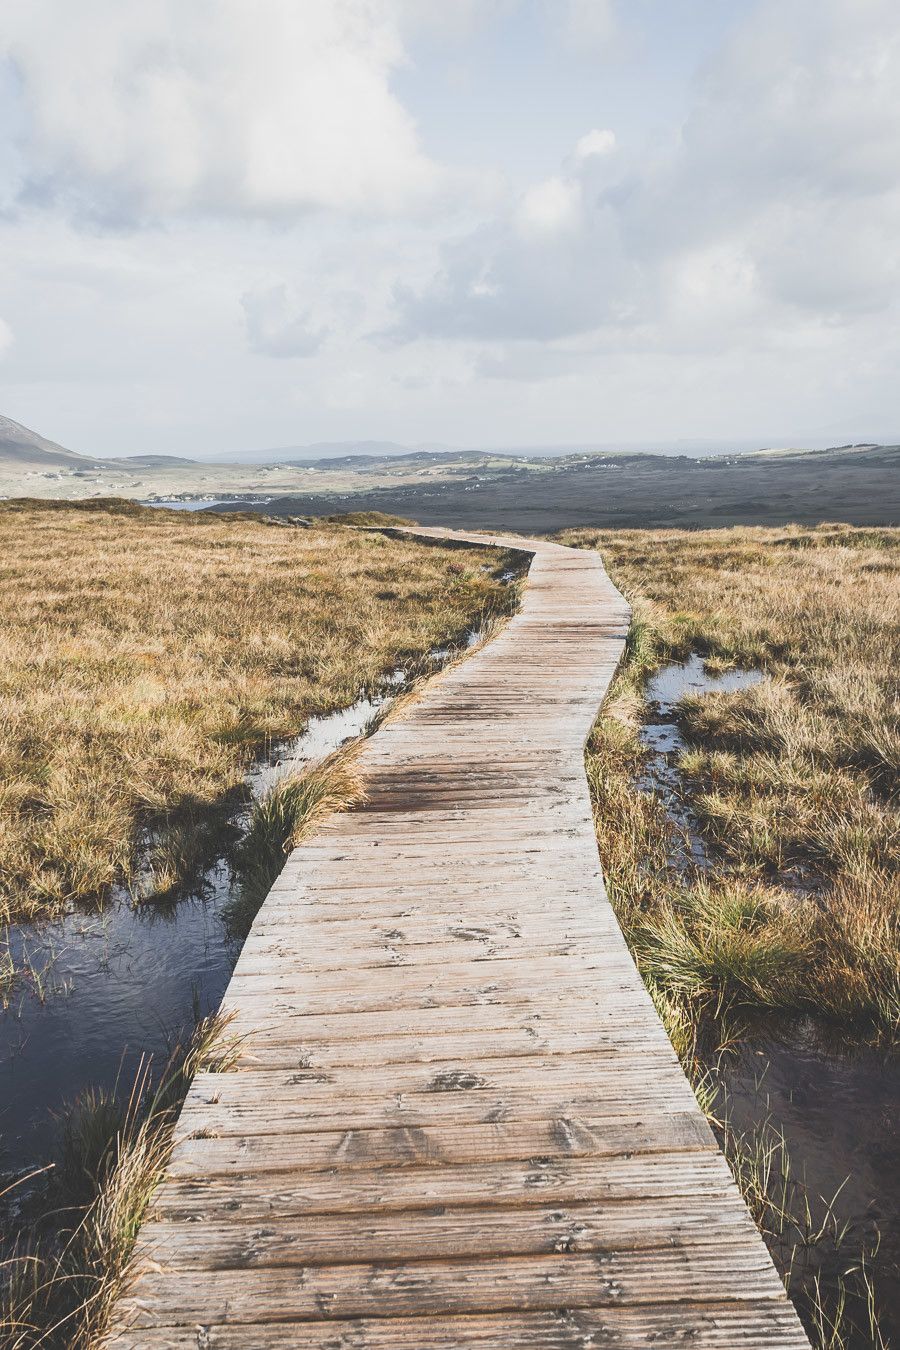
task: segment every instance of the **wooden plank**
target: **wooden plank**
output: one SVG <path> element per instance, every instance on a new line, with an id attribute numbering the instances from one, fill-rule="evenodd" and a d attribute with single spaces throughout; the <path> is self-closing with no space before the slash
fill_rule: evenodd
<path id="1" fill-rule="evenodd" d="M 148 1258 L 168 1269 L 229 1269 L 262 1265 L 333 1264 L 358 1260 L 367 1262 L 478 1256 L 626 1250 L 729 1241 L 749 1229 L 749 1215 L 737 1196 L 717 1193 L 698 1197 L 688 1212 L 681 1197 L 634 1197 L 625 1202 L 588 1201 L 563 1207 L 538 1204 L 513 1210 L 495 1207 L 444 1207 L 373 1215 L 331 1215 L 327 1224 L 312 1225 L 306 1220 L 271 1218 L 249 1233 L 243 1225 L 210 1219 L 202 1224 L 161 1220 L 147 1223 L 141 1236 Z"/>
<path id="2" fill-rule="evenodd" d="M 114 1335 L 108 1350 L 131 1350 L 138 1345 L 144 1350 L 599 1350 L 664 1350 L 681 1345 L 700 1350 L 797 1350 L 809 1342 L 798 1339 L 797 1317 L 786 1302 L 771 1300 L 728 1304 L 644 1304 L 638 1309 L 622 1307 L 554 1311 L 529 1315 L 507 1312 L 493 1316 L 367 1319 L 227 1325 L 223 1322 L 145 1330 Z"/>
<path id="3" fill-rule="evenodd" d="M 382 727 L 361 752 L 368 801 L 328 821 L 287 860 L 243 949 L 225 999 L 245 1051 L 235 1074 L 197 1074 L 179 1119 L 171 1162 L 140 1237 L 135 1289 L 118 1305 L 113 1350 L 463 1350 L 578 1350 L 691 1344 L 698 1350 L 801 1350 L 809 1346 L 640 980 L 604 892 L 581 756 L 585 739 L 622 649 L 629 613 L 594 555 L 531 540 L 533 559 L 522 610 L 492 643 L 432 681 L 403 717 Z M 490 537 L 479 541 L 522 548 L 521 540 Z"/>
<path id="4" fill-rule="evenodd" d="M 326 1172 L 304 1170 L 299 1146 L 297 1166 L 291 1173 L 246 1172 L 168 1178 L 156 1197 L 154 1213 L 170 1218 L 236 1215 L 256 1223 L 275 1215 L 286 1217 L 382 1212 L 446 1205 L 479 1205 L 489 1200 L 499 1207 L 517 1207 L 535 1200 L 561 1205 L 588 1200 L 614 1200 L 681 1195 L 687 1200 L 700 1193 L 727 1192 L 733 1183 L 722 1158 L 715 1152 L 675 1152 L 605 1157 L 601 1166 L 592 1158 L 548 1158 L 540 1155 L 530 1159 L 435 1167 L 398 1166 L 337 1168 Z"/>
<path id="5" fill-rule="evenodd" d="M 169 1169 L 169 1177 L 276 1172 L 315 1171 L 359 1167 L 465 1164 L 512 1159 L 594 1157 L 694 1149 L 715 1150 L 715 1143 L 709 1127 L 693 1112 L 673 1112 L 664 1116 L 649 1113 L 593 1119 L 559 1117 L 555 1119 L 418 1127 L 398 1126 L 356 1130 L 341 1129 L 294 1134 L 214 1136 L 207 1133 L 180 1140 Z"/>
<path id="6" fill-rule="evenodd" d="M 212 1307 L 221 1309 L 219 1321 L 257 1323 L 277 1308 L 282 1320 L 361 1317 L 448 1316 L 505 1309 L 511 1311 L 589 1308 L 640 1302 L 725 1301 L 730 1297 L 763 1300 L 784 1298 L 784 1291 L 762 1244 L 748 1248 L 738 1272 L 734 1267 L 734 1252 L 717 1246 L 578 1254 L 561 1252 L 547 1256 L 423 1262 L 218 1270 L 206 1270 L 202 1282 L 193 1274 L 146 1270 L 132 1301 L 139 1327 L 158 1325 L 156 1309 L 164 1307 L 167 1324 L 201 1325 Z"/>

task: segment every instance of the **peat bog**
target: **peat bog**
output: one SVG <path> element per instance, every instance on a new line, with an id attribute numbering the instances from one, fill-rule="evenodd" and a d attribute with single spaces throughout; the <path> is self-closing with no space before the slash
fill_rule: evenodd
<path id="1" fill-rule="evenodd" d="M 16 540 L 18 557 L 3 568 L 6 635 L 5 706 L 25 705 L 5 720 L 2 763 L 10 822 L 0 854 L 6 922 L 0 932 L 0 1174 L 11 1180 L 52 1157 L 66 1110 L 86 1089 L 125 1090 L 148 1056 L 160 1066 L 188 1027 L 217 1009 L 245 933 L 236 905 L 246 883 L 240 850 L 256 815 L 280 783 L 293 780 L 368 728 L 404 691 L 472 644 L 516 602 L 521 560 L 491 551 L 447 548 L 327 525 L 309 530 L 271 530 L 256 519 L 204 523 L 116 504 L 94 510 L 13 509 L 0 513 L 0 526 Z M 97 804 L 93 768 L 111 792 L 124 769 L 153 785 L 153 792 L 120 794 L 117 838 L 93 839 L 103 885 L 78 889 L 78 874 L 51 867 L 49 885 L 34 862 L 66 812 L 87 820 Z M 191 764 L 194 716 L 206 727 L 210 743 Z M 230 571 L 218 596 L 197 598 L 196 570 L 211 589 Z M 39 623 L 36 568 L 50 592 Z M 65 772 L 68 795 L 61 801 L 52 794 Z M 0 1204 L 19 1206 L 23 1194 L 16 1187 Z M 24 786 L 16 764 L 40 778 Z M 272 648 L 262 643 L 267 615 L 271 621 Z M 320 642 L 311 669 L 301 658 Z M 67 685 L 50 691 L 64 666 Z M 277 874 L 281 847 L 266 864 Z"/>
<path id="2" fill-rule="evenodd" d="M 898 886 L 895 674 L 900 532 L 823 527 L 817 530 L 581 533 L 581 542 L 600 547 L 615 579 L 637 607 L 627 660 L 592 737 L 586 757 L 609 893 L 659 1010 L 817 1346 L 880 1350 L 900 1333 L 900 1212 Z"/>

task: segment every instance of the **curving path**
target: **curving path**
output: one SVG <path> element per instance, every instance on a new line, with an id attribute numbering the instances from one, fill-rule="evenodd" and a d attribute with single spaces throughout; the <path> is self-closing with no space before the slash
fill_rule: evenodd
<path id="1" fill-rule="evenodd" d="M 249 1043 L 238 1073 L 197 1076 L 183 1109 L 172 1164 L 142 1232 L 143 1270 L 110 1343 L 118 1350 L 457 1350 L 586 1350 L 590 1347 L 809 1350 L 803 1333 L 642 985 L 603 891 L 583 763 L 584 742 L 622 651 L 630 612 L 594 554 L 538 541 L 456 534 L 534 553 L 522 610 L 485 650 L 432 681 L 406 717 L 382 728 L 363 750 L 369 793 L 365 806 L 332 819 L 292 855 L 259 914 L 225 997 Z"/>

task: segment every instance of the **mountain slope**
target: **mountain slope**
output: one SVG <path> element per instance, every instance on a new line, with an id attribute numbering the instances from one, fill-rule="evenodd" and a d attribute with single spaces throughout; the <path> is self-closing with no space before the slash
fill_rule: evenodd
<path id="1" fill-rule="evenodd" d="M 0 463 L 27 464 L 34 466 L 66 466 L 74 468 L 85 468 L 102 462 L 78 454 L 65 448 L 7 417 L 0 415 Z"/>

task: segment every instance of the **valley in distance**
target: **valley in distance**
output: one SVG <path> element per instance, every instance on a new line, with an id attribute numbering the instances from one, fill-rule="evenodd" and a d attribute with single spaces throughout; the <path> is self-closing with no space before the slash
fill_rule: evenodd
<path id="1" fill-rule="evenodd" d="M 159 454 L 106 458 L 75 453 L 8 418 L 0 416 L 0 499 L 24 497 L 73 501 L 112 497 L 199 509 L 256 511 L 278 518 L 373 510 L 412 518 L 424 523 L 511 530 L 529 535 L 578 525 L 629 528 L 802 524 L 836 521 L 856 525 L 891 525 L 900 519 L 900 445 L 858 444 L 821 450 L 775 449 L 703 455 L 585 449 L 556 453 L 492 450 L 408 449 L 388 443 L 364 441 L 342 447 L 315 445 L 212 462 Z"/>

